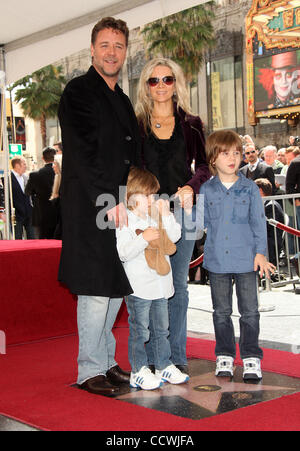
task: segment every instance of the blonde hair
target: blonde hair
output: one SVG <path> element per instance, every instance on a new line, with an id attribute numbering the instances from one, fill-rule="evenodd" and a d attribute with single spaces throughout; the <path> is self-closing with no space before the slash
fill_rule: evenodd
<path id="1" fill-rule="evenodd" d="M 176 80 L 176 95 L 174 95 L 174 99 L 177 103 L 177 109 L 182 108 L 187 114 L 192 114 L 189 101 L 189 96 L 183 71 L 179 65 L 173 61 L 167 58 L 155 58 L 147 62 L 141 73 L 138 86 L 137 95 L 137 102 L 135 108 L 138 121 L 142 123 L 146 133 L 148 127 L 151 127 L 151 115 L 153 108 L 153 102 L 150 96 L 148 84 L 148 80 L 157 66 L 165 66 L 171 69 L 172 73 Z"/>
<path id="2" fill-rule="evenodd" d="M 297 156 L 298 155 L 300 154 L 300 150 L 298 146 L 290 146 L 287 148 L 285 153 L 287 154 L 292 152 L 293 154 Z"/>
<path id="3" fill-rule="evenodd" d="M 151 194 L 155 194 L 160 190 L 160 185 L 156 177 L 148 170 L 134 167 L 130 171 L 128 177 L 127 183 L 126 198 L 127 207 L 129 210 L 133 210 L 135 206 L 134 198 L 136 194 L 141 194 L 147 196 Z"/>
<path id="4" fill-rule="evenodd" d="M 220 130 L 211 134 L 208 138 L 206 142 L 206 153 L 210 171 L 213 176 L 217 174 L 214 164 L 216 160 L 221 152 L 230 150 L 234 145 L 240 153 L 242 158 L 243 149 L 242 146 L 242 141 L 239 135 L 233 131 L 229 130 Z"/>

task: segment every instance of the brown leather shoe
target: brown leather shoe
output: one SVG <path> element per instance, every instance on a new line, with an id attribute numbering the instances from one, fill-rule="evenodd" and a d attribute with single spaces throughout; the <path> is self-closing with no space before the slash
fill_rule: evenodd
<path id="1" fill-rule="evenodd" d="M 109 381 L 106 376 L 102 375 L 99 375 L 89 379 L 79 386 L 80 388 L 89 392 L 90 393 L 100 395 L 105 395 L 116 394 L 119 392 L 119 388 L 115 386 L 112 385 Z"/>
<path id="2" fill-rule="evenodd" d="M 109 370 L 107 371 L 106 376 L 111 383 L 116 385 L 123 384 L 129 384 L 130 382 L 130 373 L 121 369 L 118 365 L 116 365 Z"/>

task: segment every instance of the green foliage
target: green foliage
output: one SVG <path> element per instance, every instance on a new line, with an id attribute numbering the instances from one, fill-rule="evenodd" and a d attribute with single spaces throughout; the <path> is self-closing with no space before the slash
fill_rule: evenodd
<path id="1" fill-rule="evenodd" d="M 16 102 L 20 103 L 25 116 L 27 116 L 35 120 L 39 120 L 41 123 L 41 130 L 43 141 L 43 145 L 46 145 L 46 119 L 56 117 L 58 109 L 60 98 L 64 88 L 66 81 L 62 73 L 62 66 L 56 67 L 52 65 L 49 65 L 19 80 L 10 86 L 9 90 L 15 90 L 14 97 Z"/>
<path id="2" fill-rule="evenodd" d="M 144 27 L 142 31 L 147 49 L 147 53 L 149 57 L 156 56 L 161 56 L 170 58 L 180 64 L 183 69 L 188 80 L 192 80 L 193 76 L 197 74 L 204 60 L 204 53 L 216 44 L 212 21 L 215 17 L 213 9 L 216 6 L 214 0 L 203 5 L 200 5 L 180 12 L 156 21 Z"/>

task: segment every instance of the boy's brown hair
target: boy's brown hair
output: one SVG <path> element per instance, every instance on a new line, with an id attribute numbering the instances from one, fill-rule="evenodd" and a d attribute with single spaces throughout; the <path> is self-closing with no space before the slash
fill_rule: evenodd
<path id="1" fill-rule="evenodd" d="M 148 170 L 139 168 L 133 167 L 130 171 L 128 176 L 127 185 L 126 197 L 127 207 L 131 211 L 134 207 L 133 196 L 137 194 L 142 194 L 146 196 L 151 194 L 155 194 L 160 190 L 160 185 L 156 177 Z"/>
<path id="2" fill-rule="evenodd" d="M 236 132 L 229 130 L 218 130 L 220 131 L 213 132 L 208 138 L 206 142 L 206 150 L 207 160 L 211 174 L 216 176 L 217 172 L 214 166 L 214 164 L 219 154 L 224 151 L 227 151 L 234 147 L 241 153 L 241 157 L 243 152 L 242 141 L 240 137 Z"/>
<path id="3" fill-rule="evenodd" d="M 124 34 L 125 36 L 126 42 L 126 46 L 128 46 L 129 34 L 129 30 L 127 26 L 126 22 L 123 21 L 119 19 L 116 19 L 112 17 L 105 17 L 97 23 L 94 27 L 92 31 L 91 38 L 91 43 L 94 45 L 96 41 L 98 33 L 102 30 L 105 29 L 112 29 L 120 32 Z"/>
<path id="4" fill-rule="evenodd" d="M 268 179 L 264 178 L 258 178 L 260 179 L 256 179 L 255 182 L 259 188 L 261 188 L 265 196 L 272 196 L 272 186 L 271 182 Z"/>

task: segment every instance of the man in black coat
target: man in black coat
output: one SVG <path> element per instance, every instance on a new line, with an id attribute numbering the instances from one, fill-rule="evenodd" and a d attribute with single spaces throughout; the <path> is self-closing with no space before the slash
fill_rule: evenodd
<path id="1" fill-rule="evenodd" d="M 125 187 L 130 166 L 138 164 L 139 132 L 135 115 L 129 99 L 117 85 L 118 75 L 125 61 L 127 49 L 129 32 L 125 22 L 111 18 L 105 18 L 95 25 L 92 34 L 91 52 L 93 64 L 85 75 L 71 80 L 66 87 L 61 99 L 59 110 L 59 118 L 62 132 L 63 152 L 61 193 L 62 225 L 62 249 L 59 273 L 59 280 L 68 286 L 71 292 L 78 295 L 78 324 L 79 342 L 78 375 L 77 383 L 84 389 L 97 394 L 113 393 L 119 390 L 118 384 L 129 381 L 129 374 L 120 369 L 115 360 L 115 340 L 111 330 L 122 302 L 122 298 L 132 292 L 116 248 L 115 226 L 126 226 L 127 214 L 119 190 L 120 185 Z"/>
<path id="2" fill-rule="evenodd" d="M 251 179 L 254 181 L 260 178 L 266 178 L 271 182 L 272 186 L 272 192 L 273 196 L 276 192 L 276 189 L 274 172 L 271 166 L 269 166 L 264 162 L 259 160 L 258 152 L 254 145 L 248 144 L 245 150 L 245 155 L 247 159 L 248 163 L 247 165 L 243 166 L 240 170 L 246 177 Z"/>
<path id="3" fill-rule="evenodd" d="M 33 216 L 32 221 L 33 225 L 36 229 L 36 234 L 38 239 L 53 239 L 56 226 L 56 212 L 54 207 L 50 200 L 55 174 L 53 168 L 54 157 L 56 153 L 55 149 L 47 146 L 43 151 L 43 159 L 46 165 L 38 171 L 33 172 L 29 175 L 29 179 L 25 191 L 27 195 L 31 196 L 33 204 Z"/>
<path id="4" fill-rule="evenodd" d="M 13 202 L 13 206 L 15 210 L 15 240 L 22 240 L 25 232 L 27 239 L 34 239 L 34 230 L 32 224 L 32 206 L 29 197 L 26 192 L 26 188 L 28 180 L 28 176 L 25 174 L 27 167 L 25 159 L 21 157 L 16 157 L 11 160 L 12 171 L 11 172 L 11 181 Z"/>

